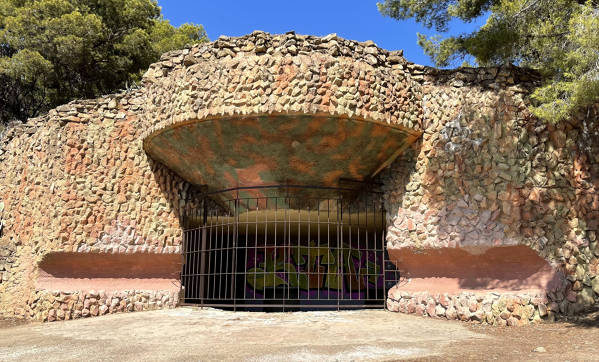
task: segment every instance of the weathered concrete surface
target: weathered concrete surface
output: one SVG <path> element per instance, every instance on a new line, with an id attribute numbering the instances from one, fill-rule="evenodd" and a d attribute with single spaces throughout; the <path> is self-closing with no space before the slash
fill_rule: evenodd
<path id="1" fill-rule="evenodd" d="M 72 291 L 74 292 L 88 289 L 103 290 L 126 289 L 166 290 L 178 293 L 180 280 L 179 276 L 182 258 L 175 254 L 118 254 L 96 253 L 59 253 L 48 253 L 39 264 L 39 276 L 37 282 L 39 288 L 50 290 Z"/>
<path id="2" fill-rule="evenodd" d="M 466 325 L 452 322 L 420 318 L 377 310 L 365 311 L 278 313 L 227 312 L 213 309 L 202 310 L 180 308 L 131 314 L 115 314 L 100 318 L 84 319 L 48 324 L 32 324 L 4 329 L 0 329 L 0 361 L 135 360 L 261 360 L 265 361 L 346 360 L 394 360 L 407 358 L 440 356 L 444 348 L 454 342 L 487 338 L 481 334 L 471 332 Z"/>

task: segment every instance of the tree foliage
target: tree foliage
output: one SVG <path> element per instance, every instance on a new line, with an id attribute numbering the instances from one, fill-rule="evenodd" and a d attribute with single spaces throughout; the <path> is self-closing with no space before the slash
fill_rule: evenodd
<path id="1" fill-rule="evenodd" d="M 138 80 L 145 69 L 167 51 L 183 47 L 187 44 L 208 40 L 201 25 L 185 24 L 177 29 L 161 16 L 161 9 L 154 0 L 0 0 L 0 124 L 16 118 L 22 120 L 35 116 L 51 108 L 77 98 L 89 98 L 114 91 Z"/>
<path id="2" fill-rule="evenodd" d="M 439 32 L 447 32 L 449 23 L 453 18 L 468 22 L 482 16 L 487 17 L 486 23 L 474 32 L 445 38 L 418 34 L 418 43 L 431 58 L 437 66 L 447 66 L 471 54 L 480 66 L 500 65 L 510 63 L 539 70 L 545 77 L 546 83 L 534 92 L 532 98 L 536 101 L 531 111 L 541 118 L 555 122 L 565 119 L 582 107 L 587 106 L 599 100 L 599 0 L 386 0 L 378 4 L 380 13 L 396 19 L 414 18 L 422 24 Z"/>

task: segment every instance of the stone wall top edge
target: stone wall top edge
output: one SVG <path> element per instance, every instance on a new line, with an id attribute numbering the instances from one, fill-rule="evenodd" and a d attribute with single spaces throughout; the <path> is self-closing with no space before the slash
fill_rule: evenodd
<path id="1" fill-rule="evenodd" d="M 76 111 L 79 109 L 86 110 L 92 109 L 98 106 L 106 105 L 113 100 L 130 99 L 142 96 L 144 92 L 142 88 L 135 88 L 133 89 L 125 89 L 112 93 L 102 95 L 95 98 L 81 99 L 76 99 L 51 109 L 46 113 L 36 117 L 30 118 L 26 122 L 17 121 L 17 120 L 9 122 L 9 128 L 16 127 L 27 127 L 43 125 L 48 121 L 56 120 L 56 116 L 67 116 L 69 112 Z M 69 122 L 73 122 L 73 120 L 67 119 L 61 119 L 62 121 Z"/>
<path id="2" fill-rule="evenodd" d="M 143 97 L 144 91 L 140 88 L 135 89 L 129 89 L 89 99 L 77 99 L 56 107 L 50 110 L 46 113 L 37 117 L 29 118 L 26 122 L 16 121 L 9 122 L 4 130 L 0 135 L 0 163 L 2 160 L 2 155 L 5 150 L 13 139 L 17 138 L 24 134 L 31 136 L 35 134 L 39 129 L 45 128 L 49 128 L 56 125 L 64 125 L 70 123 L 86 123 L 95 118 L 102 118 L 96 117 L 91 112 L 95 111 L 103 107 L 108 109 L 112 107 L 116 110 L 117 104 L 111 105 L 112 101 L 121 101 L 125 99 L 133 100 L 132 99 Z M 128 105 L 137 105 L 141 108 L 141 101 L 133 102 Z"/>
<path id="3" fill-rule="evenodd" d="M 430 83 L 434 84 L 447 83 L 457 80 L 473 85 L 491 79 L 512 78 L 511 83 L 516 84 L 530 83 L 530 88 L 540 84 L 541 76 L 537 70 L 510 65 L 483 67 L 462 67 L 451 69 L 441 69 L 409 62 L 403 56 L 403 50 L 390 51 L 379 47 L 372 41 L 360 42 L 343 38 L 333 34 L 322 37 L 310 35 L 302 35 L 291 32 L 283 34 L 272 34 L 260 31 L 255 31 L 249 34 L 238 37 L 222 36 L 212 42 L 193 45 L 189 47 L 164 53 L 161 57 L 159 62 L 150 65 L 149 69 L 164 69 L 167 73 L 172 69 L 196 63 L 200 61 L 216 61 L 222 59 L 230 59 L 240 55 L 267 55 L 294 56 L 300 54 L 323 53 L 339 58 L 347 58 L 365 62 L 374 67 L 379 67 L 405 71 L 414 76 L 421 83 Z M 510 79 L 506 79 L 506 83 L 510 83 Z"/>
<path id="4" fill-rule="evenodd" d="M 241 52 L 262 55 L 266 54 L 293 55 L 311 52 L 319 52 L 336 56 L 346 56 L 358 59 L 366 59 L 366 55 L 384 55 L 385 57 L 378 65 L 384 65 L 400 63 L 407 63 L 403 56 L 403 50 L 390 51 L 379 47 L 371 40 L 361 42 L 340 37 L 335 33 L 324 36 L 304 35 L 288 32 L 284 34 L 272 34 L 261 31 L 255 31 L 251 33 L 237 37 L 221 36 L 215 41 L 205 43 L 195 44 L 185 48 L 171 51 L 163 54 L 157 64 L 167 65 L 164 61 L 172 61 L 176 64 L 185 61 L 183 56 L 191 54 L 201 54 L 204 59 L 211 58 L 204 53 L 214 50 L 213 55 L 216 59 L 234 55 Z"/>
<path id="5" fill-rule="evenodd" d="M 402 50 L 390 51 L 381 48 L 371 41 L 361 42 L 345 39 L 333 34 L 322 37 L 309 35 L 301 35 L 294 32 L 273 35 L 260 31 L 255 31 L 249 34 L 238 37 L 221 36 L 213 42 L 196 44 L 185 48 L 164 53 L 158 62 L 152 64 L 143 78 L 144 83 L 152 81 L 146 75 L 154 73 L 157 69 L 162 69 L 165 76 L 173 70 L 205 61 L 217 61 L 225 59 L 232 59 L 238 56 L 255 55 L 259 56 L 266 55 L 286 57 L 301 55 L 321 54 L 339 58 L 353 59 L 357 62 L 363 62 L 375 67 L 391 69 L 393 65 L 407 64 Z"/>
<path id="6" fill-rule="evenodd" d="M 541 85 L 542 77 L 540 73 L 533 69 L 509 65 L 482 67 L 462 67 L 451 69 L 441 69 L 433 67 L 419 65 L 412 63 L 408 63 L 406 67 L 413 80 L 423 85 L 434 85 L 442 86 L 447 85 L 455 87 L 477 87 L 488 88 L 496 90 L 506 89 L 512 86 L 519 86 L 521 91 L 525 93 L 531 92 L 535 88 Z"/>
<path id="7" fill-rule="evenodd" d="M 478 85 L 486 80 L 507 80 L 507 84 L 525 84 L 526 90 L 539 84 L 541 77 L 537 71 L 511 65 L 494 67 L 463 67 L 452 69 L 441 69 L 417 64 L 406 61 L 401 50 L 389 51 L 379 47 L 372 41 L 361 42 L 345 39 L 333 33 L 323 37 L 297 34 L 290 32 L 283 34 L 272 34 L 260 31 L 256 31 L 239 37 L 222 36 L 213 42 L 198 44 L 183 49 L 171 51 L 163 54 L 160 61 L 150 65 L 149 69 L 156 68 L 169 68 L 189 63 L 189 56 L 194 54 L 201 55 L 211 51 L 208 61 L 234 55 L 236 46 L 241 50 L 244 45 L 254 44 L 250 52 L 256 55 L 268 54 L 270 48 L 275 55 L 277 49 L 283 55 L 302 54 L 297 45 L 300 41 L 314 47 L 314 51 L 338 57 L 347 57 L 363 61 L 368 54 L 377 57 L 377 61 L 365 61 L 371 65 L 392 68 L 394 64 L 401 64 L 400 69 L 406 70 L 416 82 L 425 85 L 447 85 L 459 86 Z M 0 146 L 6 142 L 4 137 L 12 129 L 20 134 L 26 132 L 31 133 L 33 129 L 58 119 L 63 122 L 85 122 L 68 114 L 79 110 L 85 112 L 109 102 L 114 99 L 133 98 L 145 95 L 146 90 L 142 88 L 122 90 L 90 99 L 78 99 L 59 106 L 38 117 L 28 119 L 26 122 L 12 122 L 0 136 Z M 234 49 L 229 52 L 221 53 L 221 57 L 212 53 L 222 51 L 224 49 Z M 261 52 L 262 42 L 270 47 Z M 339 51 L 343 46 L 352 51 Z M 330 50 L 332 44 L 338 50 Z M 495 86 L 503 82 L 494 82 Z M 294 53 L 292 45 L 297 49 Z"/>
<path id="8" fill-rule="evenodd" d="M 397 294 L 403 298 L 411 298 L 432 296 L 436 295 L 453 296 L 485 296 L 498 299 L 500 298 L 504 299 L 511 298 L 541 298 L 546 301 L 546 293 L 541 291 L 536 292 L 534 291 L 509 291 L 503 292 L 485 290 L 475 291 L 440 292 L 428 291 L 406 291 L 399 289 Z"/>

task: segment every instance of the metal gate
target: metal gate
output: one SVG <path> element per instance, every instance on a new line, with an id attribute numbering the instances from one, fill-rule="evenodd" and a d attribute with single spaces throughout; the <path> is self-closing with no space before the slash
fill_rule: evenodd
<path id="1" fill-rule="evenodd" d="M 304 308 L 326 308 L 330 309 L 384 307 L 386 294 L 385 251 L 385 215 L 381 195 L 374 192 L 360 192 L 350 189 L 285 185 L 226 190 L 205 195 L 201 209 L 187 215 L 184 231 L 184 263 L 181 276 L 185 304 L 248 310 L 298 310 Z"/>

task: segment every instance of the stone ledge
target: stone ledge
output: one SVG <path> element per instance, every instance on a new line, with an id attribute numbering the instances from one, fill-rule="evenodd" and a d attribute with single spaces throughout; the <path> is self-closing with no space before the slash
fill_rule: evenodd
<path id="1" fill-rule="evenodd" d="M 29 299 L 23 317 L 46 322 L 84 318 L 123 312 L 143 311 L 161 309 L 169 309 L 178 306 L 179 300 L 178 293 L 170 291 L 160 291 L 128 290 L 111 292 L 101 291 L 76 291 L 72 292 L 60 291 L 37 290 Z"/>
<path id="2" fill-rule="evenodd" d="M 387 307 L 390 311 L 444 319 L 466 321 L 503 326 L 516 326 L 539 322 L 543 320 L 553 320 L 558 311 L 553 309 L 547 298 L 540 295 L 521 294 L 517 295 L 490 293 L 485 294 L 463 293 L 452 295 L 447 293 L 439 294 L 431 294 L 427 292 L 413 293 L 401 292 L 396 297 L 387 299 Z"/>

